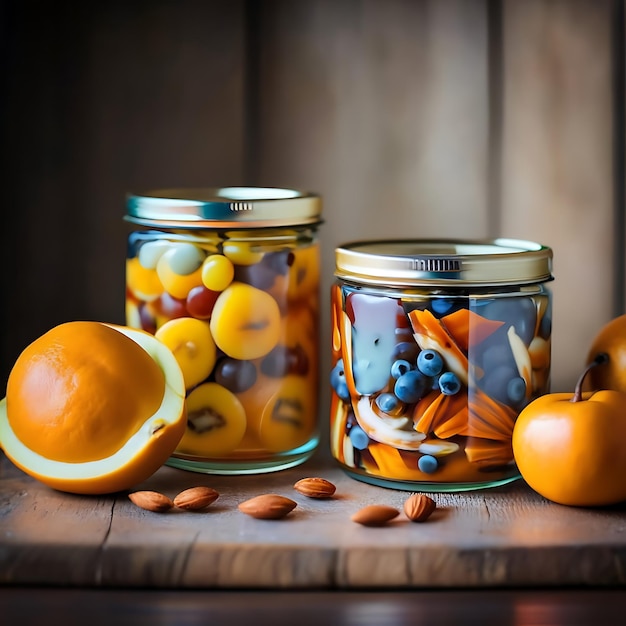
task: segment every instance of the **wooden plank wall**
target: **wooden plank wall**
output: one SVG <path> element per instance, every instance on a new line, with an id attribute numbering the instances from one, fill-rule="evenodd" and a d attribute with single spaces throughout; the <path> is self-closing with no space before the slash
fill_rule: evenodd
<path id="1" fill-rule="evenodd" d="M 323 300 L 327 303 L 335 246 L 347 240 L 372 237 L 524 237 L 550 244 L 555 251 L 553 388 L 571 388 L 593 335 L 605 321 L 624 310 L 624 17 L 624 0 L 309 0 L 305 2 L 224 0 L 56 2 L 39 7 L 29 0 L 4 0 L 0 16 L 2 85 L 0 126 L 3 160 L 1 370 L 3 382 L 22 347 L 53 325 L 72 318 L 123 322 L 124 197 L 127 191 L 154 187 L 251 184 L 303 187 L 323 194 L 326 221 L 321 231 L 323 246 Z M 328 355 L 329 316 L 324 305 L 322 355 Z"/>

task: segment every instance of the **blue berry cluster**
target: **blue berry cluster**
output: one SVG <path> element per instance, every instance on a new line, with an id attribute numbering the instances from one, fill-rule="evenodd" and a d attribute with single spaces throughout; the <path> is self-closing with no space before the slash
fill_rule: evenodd
<path id="1" fill-rule="evenodd" d="M 339 359 L 334 367 L 331 371 L 330 380 L 332 388 L 340 399 L 346 402 L 350 402 L 350 395 L 345 376 L 345 371 L 343 359 Z"/>
<path id="2" fill-rule="evenodd" d="M 391 413 L 399 407 L 400 403 L 407 404 L 413 404 L 417 402 L 429 392 L 435 389 L 446 395 L 453 395 L 459 392 L 461 388 L 461 384 L 458 378 L 453 372 L 443 371 L 444 365 L 443 359 L 437 351 L 428 349 L 420 351 L 415 362 L 411 362 L 405 359 L 397 359 L 392 364 L 390 372 L 393 379 L 395 379 L 393 393 L 383 393 L 377 397 L 376 402 L 380 410 L 387 413 Z"/>
<path id="3" fill-rule="evenodd" d="M 403 404 L 413 404 L 417 402 L 429 392 L 435 389 L 446 395 L 453 395 L 459 392 L 461 388 L 461 383 L 456 375 L 449 371 L 443 371 L 444 365 L 443 359 L 437 351 L 428 349 L 419 352 L 416 360 L 410 361 L 405 358 L 399 358 L 393 361 L 390 370 L 391 377 L 395 380 L 393 391 L 380 394 L 376 399 L 376 403 L 379 409 L 386 413 L 392 413 Z M 332 387 L 339 398 L 345 401 L 350 401 L 350 396 L 346 381 L 343 360 L 340 359 L 331 372 L 330 379 Z"/>

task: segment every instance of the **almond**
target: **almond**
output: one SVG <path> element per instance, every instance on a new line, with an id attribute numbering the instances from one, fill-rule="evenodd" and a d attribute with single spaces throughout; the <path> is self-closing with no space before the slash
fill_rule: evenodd
<path id="1" fill-rule="evenodd" d="M 351 520 L 364 526 L 381 526 L 399 515 L 399 511 L 395 508 L 387 505 L 369 505 L 361 509 L 351 516 Z"/>
<path id="2" fill-rule="evenodd" d="M 322 499 L 332 497 L 336 490 L 335 485 L 326 479 L 318 477 L 311 477 L 299 480 L 294 485 L 294 489 L 300 493 L 310 498 Z"/>
<path id="3" fill-rule="evenodd" d="M 286 497 L 275 494 L 263 494 L 243 502 L 238 505 L 239 510 L 244 513 L 258 519 L 278 519 L 282 518 L 292 511 L 297 506 L 296 502 Z"/>
<path id="4" fill-rule="evenodd" d="M 412 494 L 405 502 L 403 507 L 406 515 L 412 522 L 422 522 L 429 518 L 437 506 L 435 502 L 432 498 L 423 494 Z"/>
<path id="5" fill-rule="evenodd" d="M 170 498 L 163 494 L 155 491 L 135 491 L 137 492 L 130 493 L 128 497 L 134 504 L 143 509 L 154 512 L 163 512 L 172 508 L 174 504 Z"/>
<path id="6" fill-rule="evenodd" d="M 219 493 L 214 489 L 204 486 L 198 486 L 186 489 L 178 494 L 174 499 L 173 503 L 176 507 L 188 510 L 200 510 L 205 508 L 214 502 L 219 497 Z"/>

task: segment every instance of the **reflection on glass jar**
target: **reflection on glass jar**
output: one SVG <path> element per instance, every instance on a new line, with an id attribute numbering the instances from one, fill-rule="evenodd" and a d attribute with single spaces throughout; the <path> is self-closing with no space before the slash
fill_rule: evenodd
<path id="1" fill-rule="evenodd" d="M 514 424 L 520 410 L 533 399 L 549 391 L 551 349 L 551 294 L 544 284 L 551 279 L 551 249 L 536 244 L 509 240 L 486 242 L 449 242 L 415 241 L 359 242 L 336 249 L 337 279 L 332 288 L 331 453 L 352 477 L 379 485 L 409 490 L 453 491 L 505 484 L 519 477 L 513 458 L 511 441 Z"/>
<path id="2" fill-rule="evenodd" d="M 271 471 L 299 464 L 311 456 L 318 443 L 317 403 L 318 399 L 319 257 L 317 227 L 320 221 L 320 198 L 291 190 L 256 188 L 232 188 L 215 190 L 169 190 L 129 197 L 127 220 L 144 227 L 129 234 L 126 268 L 126 324 L 152 333 L 172 350 L 181 368 L 187 389 L 188 426 L 169 464 L 194 471 L 238 474 Z"/>

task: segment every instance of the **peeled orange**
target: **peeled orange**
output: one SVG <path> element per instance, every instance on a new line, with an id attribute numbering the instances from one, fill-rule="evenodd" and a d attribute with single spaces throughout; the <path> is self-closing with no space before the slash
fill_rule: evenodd
<path id="1" fill-rule="evenodd" d="M 186 427 L 185 386 L 181 370 L 172 352 L 152 335 L 138 330 L 96 322 L 76 321 L 56 326 L 29 345 L 18 358 L 9 375 L 6 398 L 0 402 L 0 445 L 9 459 L 24 471 L 49 486 L 62 491 L 87 494 L 111 493 L 129 488 L 146 479 L 165 463 L 181 439 Z"/>

